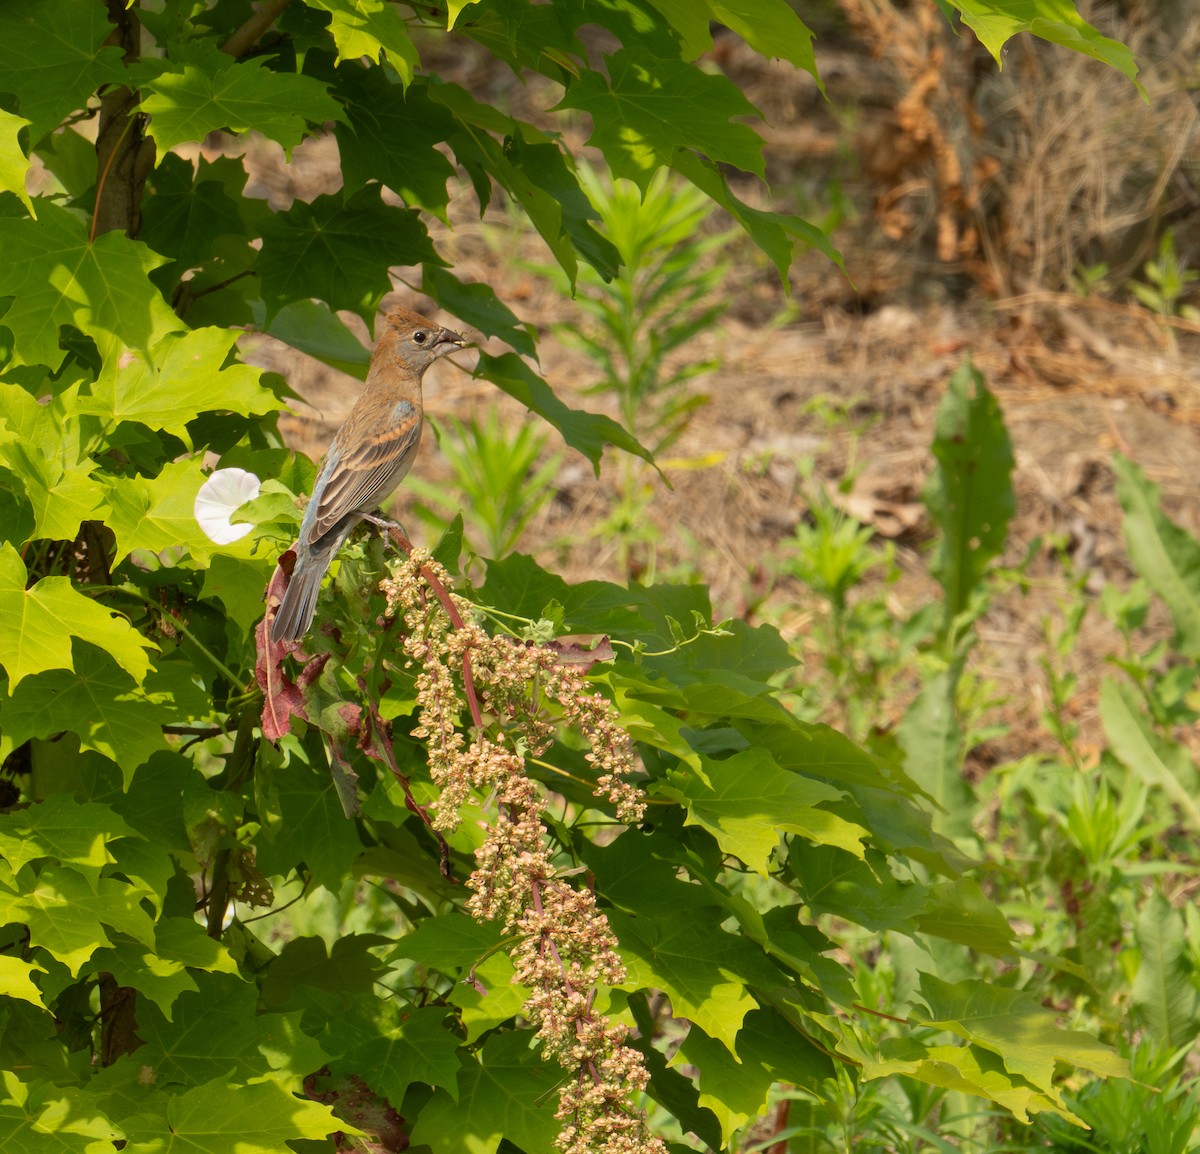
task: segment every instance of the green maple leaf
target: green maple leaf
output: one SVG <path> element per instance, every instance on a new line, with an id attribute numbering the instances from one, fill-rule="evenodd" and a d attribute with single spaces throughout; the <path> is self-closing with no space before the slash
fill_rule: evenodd
<path id="1" fill-rule="evenodd" d="M 166 1018 L 170 1019 L 173 1003 L 184 993 L 196 991 L 198 987 L 185 966 L 176 961 L 162 958 L 153 950 L 122 937 L 110 947 L 99 950 L 90 959 L 86 969 L 93 973 L 111 973 L 121 986 L 132 988 L 155 1004 Z"/>
<path id="2" fill-rule="evenodd" d="M 412 84 L 406 90 L 389 80 L 383 69 L 337 69 L 334 79 L 336 93 L 345 106 L 345 116 L 335 129 L 347 189 L 356 189 L 375 179 L 388 187 L 409 205 L 427 209 L 444 220 L 448 201 L 447 182 L 454 174 L 453 164 L 434 146 L 448 138 L 457 125 L 444 107 L 431 101 L 425 83 Z"/>
<path id="3" fill-rule="evenodd" d="M 238 965 L 226 945 L 211 938 L 199 924 L 190 918 L 180 917 L 163 917 L 155 925 L 156 952 L 158 956 L 194 968 L 221 973 L 238 974 Z"/>
<path id="4" fill-rule="evenodd" d="M 915 1016 L 933 1027 L 949 1031 L 970 1042 L 999 1055 L 1008 1071 L 1021 1077 L 1056 1101 L 1061 1102 L 1053 1081 L 1057 1063 L 1069 1063 L 1105 1077 L 1128 1077 L 1127 1063 L 1116 1052 L 1087 1033 L 1060 1028 L 1054 1012 L 1045 1008 L 1026 992 L 998 987 L 993 983 L 973 978 L 950 984 L 928 973 L 920 974 L 920 992 L 929 1009 L 928 1015 Z"/>
<path id="5" fill-rule="evenodd" d="M 1022 1123 L 1028 1122 L 1030 1112 L 1052 1111 L 1082 1126 L 1083 1122 L 1064 1108 L 1059 1091 L 1055 1087 L 1048 1093 L 1040 1092 L 1022 1078 L 1009 1073 L 1000 1057 L 980 1047 L 967 1045 L 948 1045 L 930 1046 L 913 1037 L 883 1039 L 877 1054 L 847 1038 L 845 1046 L 846 1055 L 860 1063 L 863 1079 L 892 1078 L 899 1074 L 934 1086 L 987 1098 L 1007 1109 Z"/>
<path id="6" fill-rule="evenodd" d="M 192 1085 L 201 1080 L 222 1076 L 245 1080 L 271 1076 L 303 1075 L 324 1065 L 329 1058 L 322 1048 L 299 1029 L 301 1013 L 258 1013 L 255 985 L 231 973 L 194 973 L 197 990 L 180 993 L 173 1005 L 171 1021 L 153 1009 L 139 1015 L 139 1036 L 147 1043 L 141 1060 L 153 1067 L 159 1082 Z"/>
<path id="7" fill-rule="evenodd" d="M 288 212 L 276 214 L 264 224 L 259 266 L 264 300 L 271 315 L 293 301 L 314 297 L 326 301 L 332 308 L 353 310 L 371 323 L 384 295 L 392 290 L 389 267 L 444 262 L 437 254 L 417 211 L 382 204 L 380 186 L 374 183 L 346 200 L 339 194 L 318 197 L 310 204 L 298 200 Z"/>
<path id="8" fill-rule="evenodd" d="M 204 412 L 233 412 L 244 415 L 268 412 L 280 404 L 274 394 L 261 384 L 261 369 L 228 361 L 238 336 L 229 330 L 211 327 L 167 335 L 147 351 L 136 351 L 124 357 L 121 367 L 114 372 L 108 370 L 92 388 L 92 397 L 80 399 L 80 410 L 108 418 L 113 424 L 123 421 L 139 422 L 171 434 L 190 444 L 187 424 Z"/>
<path id="9" fill-rule="evenodd" d="M 723 760 L 701 757 L 699 771 L 684 767 L 668 774 L 669 785 L 658 790 L 685 805 L 688 813 L 685 823 L 707 829 L 726 853 L 732 853 L 765 877 L 781 833 L 794 833 L 817 845 L 832 845 L 861 857 L 867 830 L 817 806 L 839 799 L 841 792 L 822 782 L 781 769 L 766 750 L 745 750 Z"/>
<path id="10" fill-rule="evenodd" d="M 0 664 L 8 673 L 11 694 L 24 677 L 47 670 L 75 668 L 71 650 L 71 637 L 80 637 L 110 654 L 140 685 L 150 666 L 145 650 L 158 648 L 136 632 L 126 621 L 77 591 L 66 577 L 45 577 L 27 590 L 28 573 L 18 553 L 9 543 L 0 544 L 0 618 L 7 626 L 0 634 Z"/>
<path id="11" fill-rule="evenodd" d="M 273 776 L 271 797 L 279 809 L 268 816 L 274 821 L 270 836 L 258 842 L 258 866 L 266 875 L 287 875 L 304 862 L 314 883 L 336 885 L 348 875 L 352 862 L 363 847 L 353 822 L 347 819 L 329 772 L 304 764 L 294 757 L 286 768 Z"/>
<path id="12" fill-rule="evenodd" d="M 195 167 L 175 154 L 166 155 L 155 171 L 153 185 L 148 187 L 142 203 L 142 224 L 138 237 L 159 255 L 171 258 L 172 263 L 156 271 L 153 278 L 164 291 L 173 288 L 185 271 L 211 267 L 242 245 L 249 264 L 249 239 L 257 234 L 269 210 L 265 202 L 242 195 L 248 177 L 239 159 L 223 157 L 211 162 L 200 156 Z M 220 238 L 229 238 L 224 246 L 218 244 Z"/>
<path id="13" fill-rule="evenodd" d="M 531 1154 L 551 1151 L 558 1127 L 553 1108 L 554 1091 L 561 1071 L 540 1061 L 529 1045 L 530 1035 L 522 1030 L 491 1035 L 478 1058 L 465 1058 L 459 1075 L 457 1098 L 439 1089 L 421 1112 L 413 1131 L 413 1144 L 426 1144 L 437 1154 L 494 1154 L 504 1138 Z"/>
<path id="14" fill-rule="evenodd" d="M 153 947 L 153 921 L 140 905 L 141 892 L 126 883 L 110 878 L 89 881 L 71 868 L 46 865 L 29 892 L 18 896 L 0 892 L 0 915 L 5 921 L 23 924 L 29 929 L 31 945 L 43 947 L 76 976 L 97 949 L 111 945 L 106 928 L 127 934 L 149 947 Z"/>
<path id="15" fill-rule="evenodd" d="M 30 124 L 29 120 L 0 109 L 0 191 L 11 191 L 20 198 L 32 216 L 37 216 L 33 202 L 26 192 L 25 177 L 30 167 L 29 160 L 19 143 L 18 136 L 21 129 Z"/>
<path id="16" fill-rule="evenodd" d="M 378 62 L 382 53 L 400 76 L 405 87 L 412 82 L 419 60 L 416 48 L 409 34 L 407 22 L 395 5 L 382 0 L 305 0 L 309 6 L 332 14 L 331 31 L 338 50 L 337 63 L 369 57 L 373 63 Z"/>
<path id="17" fill-rule="evenodd" d="M 765 1008 L 751 1011 L 738 1035 L 736 1057 L 723 1045 L 693 1026 L 671 1062 L 672 1066 L 684 1063 L 698 1068 L 699 1105 L 706 1107 L 719 1119 L 726 1142 L 747 1120 L 766 1114 L 768 1095 L 773 1084 L 783 1082 L 803 1086 L 815 1087 L 834 1074 L 833 1061 L 774 1009 Z"/>
<path id="18" fill-rule="evenodd" d="M 202 458 L 196 457 L 166 465 L 157 478 L 131 477 L 113 481 L 109 489 L 110 514 L 107 522 L 116 537 L 115 565 L 136 549 L 156 553 L 186 545 L 190 566 L 203 568 L 209 561 L 212 544 L 196 521 L 194 510 L 195 497 L 205 478 Z"/>
<path id="19" fill-rule="evenodd" d="M 820 83 L 812 46 L 814 34 L 800 19 L 785 0 L 649 0 L 650 4 L 666 18 L 681 36 L 685 59 L 694 60 L 713 47 L 711 29 L 713 22 L 721 24 L 737 33 L 756 51 L 765 58 L 781 57 L 809 73 Z"/>
<path id="20" fill-rule="evenodd" d="M 613 445 L 650 461 L 652 457 L 633 435 L 608 416 L 571 408 L 561 401 L 541 377 L 514 353 L 504 353 L 499 356 L 480 353 L 474 375 L 489 380 L 559 430 L 567 444 L 581 453 L 592 463 L 598 476 L 601 458 L 606 445 Z"/>
<path id="21" fill-rule="evenodd" d="M 118 764 L 127 783 L 137 768 L 165 746 L 158 710 L 173 703 L 162 694 L 148 694 L 104 653 L 88 643 L 73 646 L 73 670 L 53 669 L 37 673 L 10 690 L 11 698 L 0 700 L 0 716 L 3 720 L 5 737 L 17 744 L 32 737 L 47 738 L 64 731 L 76 733 L 83 748 L 94 750 Z"/>
<path id="22" fill-rule="evenodd" d="M 42 802 L 6 813 L 0 820 L 0 851 L 14 870 L 19 870 L 28 862 L 49 857 L 88 876 L 98 878 L 102 868 L 116 860 L 108 849 L 108 842 L 137 835 L 108 805 L 78 802 L 67 794 L 52 794 Z"/>
<path id="23" fill-rule="evenodd" d="M 722 1042 L 732 1053 L 736 1053 L 735 1040 L 746 1014 L 759 1005 L 747 988 L 749 982 L 771 990 L 783 983 L 782 975 L 754 944 L 721 928 L 722 914 L 715 909 L 691 910 L 686 918 L 633 918 L 614 910 L 609 915 L 628 973 L 625 989 L 654 988 L 669 995 L 675 1015 L 697 1023 L 708 1035 Z"/>
<path id="24" fill-rule="evenodd" d="M 276 141 L 289 153 L 309 130 L 309 125 L 341 118 L 341 108 L 327 93 L 324 85 L 308 76 L 268 70 L 265 58 L 239 61 L 219 51 L 214 45 L 192 42 L 182 56 L 169 61 L 144 61 L 131 69 L 145 95 L 140 108 L 150 116 L 149 130 L 163 153 L 183 143 L 202 141 L 211 132 L 222 128 L 237 133 L 253 129 Z"/>
<path id="25" fill-rule="evenodd" d="M 0 216 L 0 295 L 15 298 L 3 321 L 14 334 L 13 365 L 40 364 L 56 369 L 66 356 L 60 345 L 60 325 L 73 325 L 94 339 L 105 364 L 114 361 L 123 346 L 143 350 L 182 326 L 147 276 L 163 261 L 142 244 L 115 230 L 89 242 L 86 224 L 71 212 L 50 201 L 40 201 L 37 221 Z"/>
<path id="26" fill-rule="evenodd" d="M 66 115 L 85 107 L 89 98 L 104 84 L 122 84 L 125 79 L 121 48 L 103 46 L 113 31 L 104 7 L 89 0 L 56 0 L 50 7 L 37 0 L 6 0 L 0 7 L 0 87 L 19 96 L 22 116 L 31 123 L 30 136 L 31 146 L 60 124 Z"/>
<path id="27" fill-rule="evenodd" d="M 586 60 L 587 54 L 575 31 L 585 20 L 582 0 L 559 0 L 555 4 L 531 5 L 521 0 L 491 0 L 486 6 L 480 5 L 469 20 L 459 31 L 507 62 L 518 74 L 525 68 L 532 69 L 560 82 L 578 73 L 581 62 Z"/>
<path id="28" fill-rule="evenodd" d="M 337 1130 L 351 1135 L 359 1132 L 335 1116 L 328 1106 L 293 1095 L 273 1081 L 232 1085 L 225 1075 L 177 1095 L 155 1100 L 166 1105 L 161 1117 L 142 1112 L 121 1122 L 132 1150 L 167 1151 L 176 1154 L 256 1154 L 278 1154 L 291 1141 L 324 1139 Z"/>
<path id="29" fill-rule="evenodd" d="M 75 538 L 83 521 L 96 519 L 105 507 L 105 489 L 93 477 L 95 466 L 90 462 L 65 469 L 61 462 L 44 455 L 25 442 L 18 441 L 0 445 L 0 467 L 7 467 L 19 478 L 34 515 L 34 524 L 26 539 L 71 541 Z"/>
<path id="30" fill-rule="evenodd" d="M 7 955 L 0 955 L 0 988 L 6 997 L 12 997 L 27 1001 L 40 1008 L 45 1009 L 41 991 L 34 981 L 34 974 L 43 974 L 47 972 L 44 967 Z"/>
<path id="31" fill-rule="evenodd" d="M 359 1075 L 392 1103 L 402 1102 L 409 1085 L 419 1083 L 443 1088 L 453 1095 L 458 1094 L 459 1040 L 444 1024 L 447 1014 L 445 1007 L 409 1008 L 396 1013 L 389 1009 L 381 1020 L 377 1020 L 378 1005 L 374 1004 L 330 1022 L 330 1028 L 321 1038 L 325 1049 L 336 1049 L 336 1056 L 329 1066 L 333 1074 Z"/>
<path id="32" fill-rule="evenodd" d="M 689 148 L 683 147 L 676 150 L 670 161 L 672 167 L 708 195 L 737 221 L 755 243 L 772 261 L 786 290 L 790 291 L 788 276 L 797 244 L 817 249 L 841 268 L 845 268 L 842 255 L 833 245 L 824 231 L 801 217 L 755 209 L 733 195 L 723 174 L 712 160 L 702 157 Z"/>
<path id="33" fill-rule="evenodd" d="M 472 1043 L 489 1031 L 510 1022 L 523 1011 L 531 992 L 527 988 L 514 982 L 515 966 L 507 953 L 500 951 L 489 955 L 470 971 L 471 980 L 458 982 L 447 996 L 448 1001 L 459 1008 L 459 1015 L 467 1043 Z"/>
<path id="34" fill-rule="evenodd" d="M 763 177 L 762 139 L 748 126 L 732 122 L 734 117 L 758 117 L 757 108 L 725 77 L 711 75 L 685 62 L 659 59 L 626 47 L 608 57 L 608 76 L 589 70 L 569 86 L 557 109 L 574 108 L 591 114 L 594 128 L 588 142 L 602 151 L 614 175 L 634 181 L 644 192 L 655 171 L 672 163 L 677 148 L 700 151 L 712 161 L 730 164 Z"/>
<path id="35" fill-rule="evenodd" d="M 1126 45 L 1103 36 L 1081 16 L 1072 0 L 952 0 L 962 17 L 999 64 L 1003 64 L 1002 51 L 1004 44 L 1018 32 L 1027 31 L 1045 40 L 1071 49 L 1109 65 L 1132 80 L 1144 98 L 1145 90 L 1136 79 L 1139 69 L 1133 54 Z"/>

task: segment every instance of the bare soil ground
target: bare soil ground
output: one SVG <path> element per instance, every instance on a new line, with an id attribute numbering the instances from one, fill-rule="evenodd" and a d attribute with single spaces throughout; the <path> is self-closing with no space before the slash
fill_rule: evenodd
<path id="1" fill-rule="evenodd" d="M 720 325 L 700 339 L 695 359 L 718 355 L 723 367 L 694 386 L 712 397 L 669 455 L 685 459 L 721 452 L 719 465 L 668 470 L 673 489 L 660 484 L 649 513 L 660 536 L 658 575 L 709 583 L 719 612 L 772 620 L 814 661 L 805 640 L 819 605 L 786 571 L 787 543 L 805 512 L 800 462 L 813 459 L 816 479 L 833 491 L 854 459 L 859 472 L 847 510 L 896 544 L 904 577 L 889 593 L 899 618 L 938 595 L 927 569 L 931 529 L 918 500 L 929 469 L 934 414 L 950 374 L 969 355 L 1001 402 L 1015 450 L 1018 507 L 1005 560 L 1016 564 L 1039 536 L 1045 543 L 1030 568 L 1031 588 L 999 597 L 982 623 L 977 667 L 1010 702 L 1000 711 L 1009 733 L 984 753 L 989 761 L 1046 747 L 1036 722 L 1044 696 L 1045 621 L 1056 619 L 1073 578 L 1085 576 L 1087 595 L 1095 599 L 1105 583 L 1130 581 L 1111 464 L 1117 450 L 1135 459 L 1161 487 L 1167 512 L 1194 534 L 1200 534 L 1200 325 L 1166 325 L 1138 307 L 1034 287 L 1022 296 L 980 292 L 968 266 L 939 264 L 915 225 L 897 241 L 894 218 L 879 210 L 881 196 L 860 167 L 850 194 L 861 207 L 835 239 L 845 253 L 850 282 L 818 255 L 803 255 L 792 274 L 792 307 L 762 262 L 749 257 L 730 280 L 730 310 Z M 533 240 L 498 249 L 464 203 L 454 214 L 455 229 L 435 237 L 462 279 L 489 282 L 521 318 L 539 325 L 543 375 L 572 405 L 615 412 L 603 399 L 571 396 L 594 379 L 591 365 L 555 340 L 550 325 L 576 317 L 574 306 L 526 271 L 518 257 L 546 260 Z M 749 61 L 734 45 L 720 62 L 768 112 L 768 170 L 794 203 L 803 173 L 828 164 L 848 140 L 807 77 Z M 598 480 L 582 457 L 566 458 L 555 496 L 521 545 L 572 579 L 604 576 L 623 581 L 614 544 L 595 534 L 615 498 L 618 470 L 607 466 Z M 358 385 L 296 354 L 263 343 L 254 358 L 283 371 L 310 407 L 284 419 L 285 434 L 293 445 L 317 457 L 352 404 Z M 262 162 L 260 178 L 276 200 L 336 188 L 336 146 L 328 139 L 300 148 L 291 167 Z M 1098 612 L 1088 613 L 1074 658 L 1081 680 L 1073 711 L 1094 739 L 1096 686 L 1119 640 Z M 497 401 L 496 389 L 443 362 L 426 380 L 429 412 L 467 417 Z M 497 77 L 470 72 L 477 59 L 454 57 L 461 79 L 531 119 L 551 103 L 534 83 L 495 91 Z M 823 57 L 831 90 L 862 93 L 873 65 L 861 45 Z M 828 427 L 809 404 L 821 396 L 851 401 L 849 422 Z M 416 468 L 431 480 L 451 479 L 431 437 Z M 859 125 L 858 143 L 885 129 L 895 111 L 880 94 L 877 114 Z M 424 308 L 429 302 L 401 286 L 394 301 Z M 1147 623 L 1151 635 L 1163 636 L 1169 626 L 1160 612 Z M 513 421 L 527 419 L 517 407 L 500 400 Z M 1066 572 L 1056 542 L 1065 546 L 1073 572 Z"/>

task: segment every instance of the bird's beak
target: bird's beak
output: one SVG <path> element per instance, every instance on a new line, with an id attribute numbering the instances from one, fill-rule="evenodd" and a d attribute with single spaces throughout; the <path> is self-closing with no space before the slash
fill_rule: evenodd
<path id="1" fill-rule="evenodd" d="M 452 346 L 444 349 L 439 349 L 439 352 L 451 352 L 455 348 L 466 348 L 469 342 L 461 335 L 455 331 L 444 328 L 440 328 L 434 342 L 434 346 Z"/>

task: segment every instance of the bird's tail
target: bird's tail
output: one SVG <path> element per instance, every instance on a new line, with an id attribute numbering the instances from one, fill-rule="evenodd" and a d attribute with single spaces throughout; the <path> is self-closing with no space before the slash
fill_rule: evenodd
<path id="1" fill-rule="evenodd" d="M 323 576 L 333 554 L 325 553 L 319 554 L 300 548 L 291 578 L 271 626 L 271 642 L 278 643 L 299 640 L 305 636 L 312 622 Z"/>

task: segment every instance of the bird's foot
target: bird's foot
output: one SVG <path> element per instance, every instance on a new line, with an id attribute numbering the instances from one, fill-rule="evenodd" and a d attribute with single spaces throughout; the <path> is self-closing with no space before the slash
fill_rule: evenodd
<path id="1" fill-rule="evenodd" d="M 398 534 L 402 541 L 411 547 L 411 542 L 403 525 L 397 521 L 392 520 L 369 513 L 362 513 L 362 519 L 376 527 L 396 544 L 394 535 Z"/>

